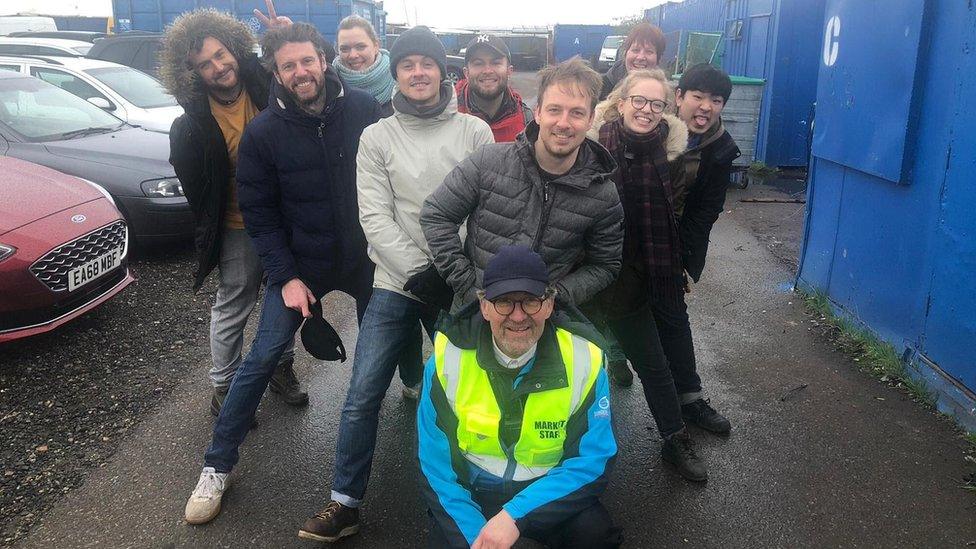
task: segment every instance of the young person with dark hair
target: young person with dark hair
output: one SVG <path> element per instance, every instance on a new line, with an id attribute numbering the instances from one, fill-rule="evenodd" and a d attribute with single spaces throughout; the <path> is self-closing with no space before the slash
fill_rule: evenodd
<path id="1" fill-rule="evenodd" d="M 257 300 L 265 270 L 246 232 L 238 202 L 235 178 L 239 144 L 245 128 L 267 105 L 271 77 L 252 52 L 254 38 L 247 26 L 230 15 L 211 9 L 199 9 L 180 16 L 167 28 L 160 57 L 162 82 L 185 110 L 174 122 L 170 132 L 170 159 L 195 216 L 197 224 L 195 242 L 198 255 L 192 290 L 198 292 L 209 275 L 216 269 L 219 275 L 215 301 L 211 309 L 210 342 L 212 364 L 209 374 L 213 392 L 208 411 L 218 416 L 234 377 L 241 366 L 245 326 Z M 302 390 L 293 369 L 293 340 L 283 351 L 269 386 L 289 404 L 300 406 L 308 402 L 307 393 Z"/>
<path id="2" fill-rule="evenodd" d="M 532 111 L 523 101 L 519 93 L 509 86 L 509 78 L 514 71 L 508 46 L 497 36 L 486 34 L 479 34 L 468 43 L 465 52 L 464 78 L 456 84 L 459 111 L 472 114 L 486 121 L 491 127 L 496 143 L 512 142 L 533 118 Z"/>
<path id="3" fill-rule="evenodd" d="M 686 70 L 679 81 L 676 96 L 678 115 L 685 123 L 689 131 L 689 144 L 672 184 L 672 198 L 681 244 L 681 261 L 687 277 L 698 283 L 703 271 L 712 227 L 723 209 L 732 163 L 741 153 L 730 134 L 723 127 L 721 114 L 732 92 L 732 81 L 725 72 L 709 64 L 700 64 Z M 717 434 L 728 434 L 732 428 L 729 420 L 715 410 L 703 396 L 701 380 L 698 374 L 687 308 L 683 296 L 676 307 L 657 317 L 662 346 L 669 362 L 685 420 Z"/>
<path id="4" fill-rule="evenodd" d="M 366 241 L 357 218 L 355 159 L 363 129 L 379 120 L 379 106 L 367 92 L 347 87 L 325 61 L 327 44 L 312 25 L 302 23 L 272 28 L 263 36 L 262 47 L 266 68 L 275 76 L 267 108 L 252 120 L 241 139 L 237 171 L 237 191 L 244 226 L 261 260 L 268 278 L 257 335 L 234 380 L 216 422 L 199 480 L 185 507 L 185 520 L 194 525 L 208 522 L 218 514 L 229 474 L 238 461 L 238 453 L 276 364 L 304 318 L 310 317 L 312 304 L 329 292 L 338 289 L 356 298 L 358 315 L 361 320 L 371 293 L 373 266 L 366 254 Z"/>

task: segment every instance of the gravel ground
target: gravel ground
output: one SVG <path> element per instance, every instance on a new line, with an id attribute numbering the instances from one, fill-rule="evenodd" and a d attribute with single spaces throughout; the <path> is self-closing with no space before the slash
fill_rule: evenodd
<path id="1" fill-rule="evenodd" d="M 119 295 L 88 314 L 48 334 L 0 346 L 0 512 L 0 546 L 9 545 L 26 534 L 40 516 L 62 496 L 81 485 L 92 469 L 103 465 L 125 435 L 188 374 L 197 369 L 202 377 L 209 351 L 207 336 L 212 287 L 194 297 L 190 291 L 193 262 L 192 246 L 185 244 L 157 248 L 133 257 L 130 267 L 137 280 Z"/>

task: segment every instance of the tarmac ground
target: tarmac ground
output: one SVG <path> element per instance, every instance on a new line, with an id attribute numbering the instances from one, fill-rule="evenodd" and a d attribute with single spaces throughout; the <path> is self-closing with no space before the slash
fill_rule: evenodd
<path id="1" fill-rule="evenodd" d="M 754 198 L 802 198 L 802 181 L 784 179 L 728 191 L 726 209 L 713 231 L 706 271 L 688 298 L 699 363 L 708 399 L 734 423 L 732 435 L 724 439 L 693 429 L 700 453 L 709 467 L 710 481 L 700 485 L 685 482 L 660 461 L 658 437 L 639 386 L 613 389 L 613 408 L 621 453 L 604 501 L 624 531 L 627 547 L 976 547 L 976 495 L 964 489 L 967 446 L 955 426 L 900 391 L 875 381 L 824 339 L 792 289 L 804 205 L 790 202 L 742 202 Z M 299 345 L 296 370 L 310 392 L 311 405 L 296 410 L 268 394 L 258 412 L 259 425 L 246 439 L 221 514 L 207 526 L 190 526 L 183 522 L 183 506 L 198 477 L 210 433 L 206 297 L 187 295 L 189 261 L 150 256 L 140 262 L 141 280 L 116 301 L 51 336 L 1 353 L 6 394 L 0 389 L 0 423 L 6 436 L 18 399 L 29 401 L 13 383 L 26 384 L 45 362 L 64 364 L 72 350 L 92 342 L 82 365 L 93 370 L 111 356 L 109 374 L 90 381 L 58 406 L 86 408 L 86 398 L 99 403 L 109 398 L 99 389 L 126 377 L 118 371 L 145 363 L 156 369 L 128 393 L 112 390 L 125 404 L 103 412 L 133 419 L 107 437 L 93 430 L 104 450 L 86 456 L 81 475 L 58 497 L 52 498 L 13 542 L 19 547 L 180 547 L 313 547 L 295 535 L 302 522 L 328 502 L 340 409 L 349 381 L 351 359 L 344 364 L 316 362 Z M 395 379 L 381 410 L 379 439 L 360 534 L 334 545 L 341 547 L 424 547 L 427 520 L 416 484 L 414 406 L 401 398 L 399 381 Z M 357 335 L 353 302 L 336 292 L 325 299 L 325 313 L 352 353 Z M 126 324 L 146 334 L 118 349 L 105 334 L 123 332 Z M 529 101 L 534 99 L 534 74 L 518 73 L 513 80 Z M 58 465 L 37 471 L 47 455 L 25 465 L 31 476 L 58 478 Z M 41 418 L 49 398 L 43 395 L 32 413 Z M 31 484 L 16 485 L 30 499 Z M 60 348 L 52 360 L 43 349 Z M 247 340 L 253 338 L 254 315 Z"/>

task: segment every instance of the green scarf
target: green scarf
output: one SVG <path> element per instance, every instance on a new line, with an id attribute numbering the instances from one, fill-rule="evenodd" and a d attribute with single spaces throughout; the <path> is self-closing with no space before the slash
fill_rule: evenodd
<path id="1" fill-rule="evenodd" d="M 381 49 L 372 66 L 360 71 L 353 70 L 342 65 L 341 58 L 337 57 L 333 64 L 345 83 L 352 87 L 361 89 L 371 94 L 381 106 L 392 100 L 393 93 L 396 88 L 396 81 L 391 77 L 389 51 Z"/>

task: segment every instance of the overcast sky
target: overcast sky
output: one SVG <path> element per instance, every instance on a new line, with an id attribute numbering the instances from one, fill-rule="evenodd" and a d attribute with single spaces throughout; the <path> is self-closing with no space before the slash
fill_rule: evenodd
<path id="1" fill-rule="evenodd" d="M 387 0 L 384 5 L 388 22 L 419 24 L 441 27 L 469 27 L 480 28 L 524 26 L 541 26 L 564 23 L 610 24 L 616 19 L 641 14 L 645 9 L 664 2 L 666 0 L 602 0 L 598 2 L 554 0 L 486 0 L 482 2 L 467 0 L 460 2 L 456 0 Z"/>
<path id="2" fill-rule="evenodd" d="M 518 26 L 542 26 L 564 23 L 608 24 L 618 19 L 639 14 L 645 9 L 664 2 L 666 0 L 601 0 L 597 2 L 588 1 L 542 0 L 461 0 L 386 0 L 385 5 L 388 22 L 422 24 L 439 27 L 506 28 Z M 0 0 L 0 14 L 27 12 L 63 15 L 111 16 L 111 0 Z M 334 1 L 330 0 L 309 0 L 313 2 Z"/>
<path id="3" fill-rule="evenodd" d="M 611 23 L 622 18 L 637 15 L 652 6 L 663 4 L 666 0 L 601 0 L 597 2 L 570 2 L 563 0 L 484 0 L 480 3 L 485 8 L 480 8 L 477 0 L 386 0 L 387 21 L 394 23 L 422 24 L 434 27 L 505 28 L 520 26 L 544 26 L 559 23 L 585 23 L 596 24 Z M 80 15 L 106 17 L 112 14 L 112 0 L 0 0 L 0 15 L 22 12 L 43 13 L 53 15 Z M 313 2 L 333 1 L 329 0 L 309 0 Z"/>

